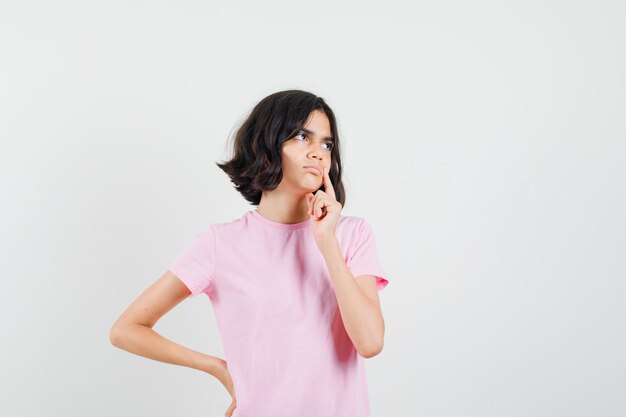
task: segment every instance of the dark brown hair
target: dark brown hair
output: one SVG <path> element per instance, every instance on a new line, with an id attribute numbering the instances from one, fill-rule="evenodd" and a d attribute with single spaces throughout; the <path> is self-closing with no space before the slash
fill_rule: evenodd
<path id="1" fill-rule="evenodd" d="M 345 190 L 341 179 L 342 169 L 340 154 L 340 142 L 334 113 L 323 98 L 302 90 L 287 90 L 274 93 L 262 99 L 253 109 L 234 135 L 233 154 L 231 160 L 216 164 L 229 176 L 231 181 L 246 200 L 255 205 L 259 205 L 263 190 L 274 190 L 282 180 L 282 144 L 296 135 L 305 125 L 312 111 L 320 109 L 328 118 L 334 143 L 331 150 L 331 168 L 329 173 L 337 200 L 343 207 L 345 203 Z"/>

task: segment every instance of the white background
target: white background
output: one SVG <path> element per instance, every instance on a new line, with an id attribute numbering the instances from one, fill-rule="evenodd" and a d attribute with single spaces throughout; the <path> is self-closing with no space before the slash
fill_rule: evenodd
<path id="1" fill-rule="evenodd" d="M 0 8 L 0 210 L 2 395 L 0 414 L 10 416 L 222 416 L 231 400 L 223 386 L 207 373 L 150 360 L 115 348 L 109 342 L 109 328 L 121 312 L 160 275 L 200 229 L 211 222 L 227 222 L 254 208 L 243 199 L 215 163 L 228 157 L 227 137 L 253 105 L 272 92 L 295 87 L 324 97 L 337 114 L 343 146 L 347 201 L 343 213 L 367 218 L 375 233 L 380 259 L 391 283 L 380 293 L 386 324 L 385 349 L 366 361 L 373 417 L 454 416 L 625 416 L 626 236 L 625 218 L 626 8 L 621 1 L 500 1 L 360 2 L 228 1 L 123 1 L 2 1 Z M 160 334 L 189 348 L 224 357 L 208 298 L 200 296 L 178 305 L 154 327 Z"/>

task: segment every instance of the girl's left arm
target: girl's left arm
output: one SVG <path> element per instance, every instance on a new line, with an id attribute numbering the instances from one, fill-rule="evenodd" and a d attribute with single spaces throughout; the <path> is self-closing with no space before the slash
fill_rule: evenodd
<path id="1" fill-rule="evenodd" d="M 341 204 L 336 200 L 336 195 L 329 175 L 330 165 L 325 162 L 320 165 L 323 169 L 323 183 L 325 190 L 319 190 L 314 194 L 309 192 L 306 197 L 309 214 L 313 223 L 313 231 L 317 245 L 323 256 L 332 281 L 342 320 L 346 331 L 357 351 L 362 357 L 369 358 L 379 354 L 383 347 L 384 325 L 378 294 L 377 285 L 375 277 L 366 275 L 355 278 L 343 258 L 335 232 L 342 208 Z"/>
<path id="2" fill-rule="evenodd" d="M 320 250 L 325 260 L 333 285 L 344 326 L 358 353 L 365 358 L 370 358 L 380 353 L 383 347 L 384 337 L 384 323 L 377 289 L 376 278 L 372 275 L 366 275 L 355 278 L 352 274 L 343 258 L 338 241 L 335 236 L 324 241 L 319 244 Z"/>

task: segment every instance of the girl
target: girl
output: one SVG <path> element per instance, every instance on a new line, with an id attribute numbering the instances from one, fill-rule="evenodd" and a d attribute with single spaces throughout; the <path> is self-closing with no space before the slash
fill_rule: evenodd
<path id="1" fill-rule="evenodd" d="M 113 345 L 138 355 L 207 372 L 222 383 L 232 398 L 225 417 L 370 417 L 364 359 L 377 355 L 383 349 L 384 325 L 378 294 L 388 282 L 378 260 L 373 232 L 365 218 L 341 215 L 345 200 L 340 153 L 340 142 L 334 113 L 323 98 L 299 89 L 273 93 L 259 102 L 236 133 L 232 160 L 217 164 L 228 176 L 242 196 L 257 208 L 228 223 L 211 223 L 201 230 L 159 279 L 150 286 L 124 311 L 111 328 L 110 338 Z M 162 316 L 183 300 L 201 293 L 209 297 L 220 333 L 226 360 L 188 349 L 159 335 L 152 328 Z"/>

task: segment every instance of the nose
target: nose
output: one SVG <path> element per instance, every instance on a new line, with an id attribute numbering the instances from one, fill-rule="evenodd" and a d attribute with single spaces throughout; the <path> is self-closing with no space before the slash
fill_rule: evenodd
<path id="1" fill-rule="evenodd" d="M 318 159 L 319 160 L 323 159 L 322 158 L 323 153 L 319 149 L 315 148 L 309 152 L 309 157 L 314 157 Z"/>
<path id="2" fill-rule="evenodd" d="M 323 159 L 322 159 L 321 155 L 320 155 L 316 153 L 311 153 L 308 159 L 312 161 L 315 161 L 314 165 L 320 165 L 324 163 Z"/>

